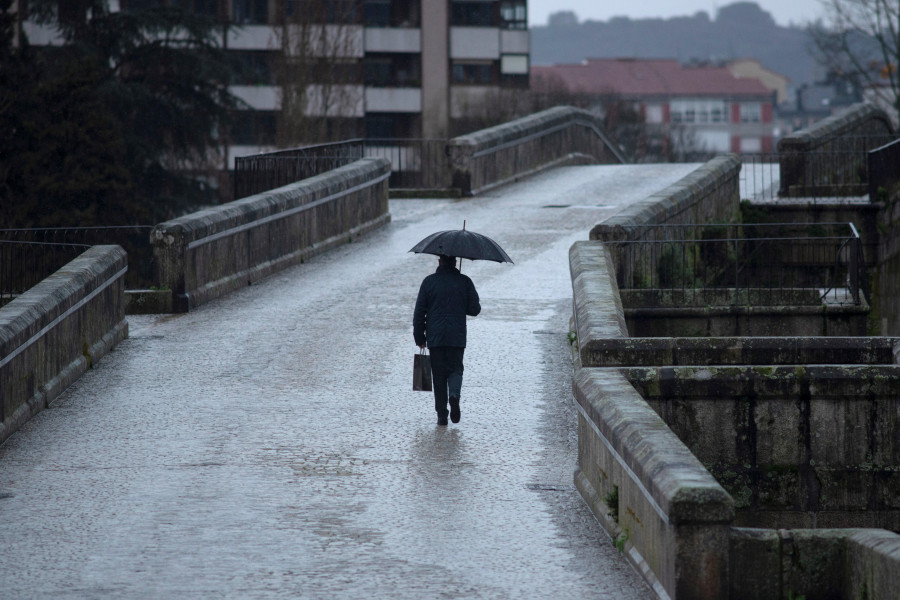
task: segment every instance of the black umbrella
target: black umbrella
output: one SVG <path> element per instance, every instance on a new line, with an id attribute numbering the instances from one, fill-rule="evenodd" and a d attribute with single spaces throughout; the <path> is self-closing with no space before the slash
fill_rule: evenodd
<path id="1" fill-rule="evenodd" d="M 466 230 L 464 225 L 463 229 L 436 232 L 426 237 L 413 247 L 410 252 L 452 256 L 474 260 L 487 260 L 514 263 L 503 249 L 493 240 L 487 236 Z"/>

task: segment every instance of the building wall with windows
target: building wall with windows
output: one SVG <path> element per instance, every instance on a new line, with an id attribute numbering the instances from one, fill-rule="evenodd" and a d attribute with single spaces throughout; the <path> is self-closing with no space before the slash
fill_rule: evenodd
<path id="1" fill-rule="evenodd" d="M 576 65 L 535 66 L 531 70 L 534 88 L 554 93 L 565 92 L 579 96 L 603 98 L 613 96 L 630 103 L 642 114 L 649 131 L 669 138 L 673 144 L 691 145 L 691 152 L 725 153 L 730 152 L 753 153 L 774 151 L 775 127 L 773 116 L 773 93 L 763 82 L 748 76 L 737 76 L 726 68 L 713 65 L 683 65 L 674 60 L 622 59 L 591 59 Z"/>
<path id="2" fill-rule="evenodd" d="M 280 123 L 291 95 L 289 85 L 298 83 L 301 72 L 306 92 L 302 110 L 309 117 L 324 117 L 341 125 L 333 129 L 360 137 L 447 137 L 466 119 L 465 109 L 491 91 L 528 87 L 530 43 L 527 25 L 527 0 L 109 0 L 110 10 L 143 10 L 169 2 L 215 19 L 222 25 L 222 44 L 241 68 L 232 81 L 231 91 L 246 103 L 246 109 L 235 114 L 228 147 L 229 169 L 237 156 L 276 149 Z M 52 28 L 24 27 L 32 43 L 55 44 Z M 292 145 L 323 141 L 297 139 Z"/>

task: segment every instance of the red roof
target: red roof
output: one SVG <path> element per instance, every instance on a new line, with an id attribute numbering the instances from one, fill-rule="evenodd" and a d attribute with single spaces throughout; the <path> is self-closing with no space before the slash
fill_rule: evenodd
<path id="1" fill-rule="evenodd" d="M 615 93 L 628 98 L 654 96 L 672 97 L 677 96 L 713 96 L 717 97 L 756 96 L 771 97 L 771 92 L 759 80 L 735 77 L 727 68 L 715 66 L 684 66 L 674 59 L 589 59 L 583 63 L 532 67 L 533 85 L 540 86 L 539 80 L 558 81 L 571 92 L 593 94 Z"/>

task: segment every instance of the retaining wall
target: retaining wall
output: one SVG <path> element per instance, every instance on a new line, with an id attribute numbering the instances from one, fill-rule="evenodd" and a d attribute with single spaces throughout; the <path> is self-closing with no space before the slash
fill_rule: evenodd
<path id="1" fill-rule="evenodd" d="M 889 364 L 897 363 L 896 353 L 900 348 L 900 339 L 884 337 L 717 337 L 707 338 L 687 337 L 625 338 L 614 336 L 601 337 L 584 332 L 591 337 L 579 344 L 581 366 L 602 367 L 680 365 L 704 366 L 711 365 L 762 365 Z"/>
<path id="2" fill-rule="evenodd" d="M 900 430 L 900 365 L 843 365 L 741 366 L 664 366 L 623 368 L 622 373 L 679 438 L 735 499 L 737 511 L 735 524 L 748 527 L 797 528 L 874 527 L 900 532 L 900 444 L 894 432 Z"/>
<path id="3" fill-rule="evenodd" d="M 477 194 L 493 187 L 514 181 L 546 169 L 565 164 L 611 164 L 628 162 L 627 157 L 604 135 L 601 120 L 587 111 L 567 106 L 559 106 L 503 124 L 449 140 L 448 146 L 452 175 L 452 187 L 460 189 L 464 195 Z"/>
<path id="4" fill-rule="evenodd" d="M 744 600 L 844 598 L 856 600 L 894 599 L 900 586 L 900 535 L 881 530 L 861 529 L 804 529 L 784 530 L 733 528 L 730 541 L 731 565 L 731 580 L 729 597 L 735 600 Z"/>
<path id="5" fill-rule="evenodd" d="M 94 246 L 50 276 L 0 309 L 0 442 L 6 439 L 49 403 L 120 341 L 127 337 L 128 329 L 124 311 L 124 277 L 127 267 L 127 255 L 120 246 Z"/>
<path id="6" fill-rule="evenodd" d="M 795 570 L 822 553 L 801 553 L 806 547 L 781 544 L 776 553 L 771 545 L 748 543 L 736 526 L 735 500 L 632 385 L 621 369 L 591 367 L 639 355 L 647 364 L 655 357 L 675 364 L 700 359 L 706 342 L 730 364 L 783 357 L 798 365 L 809 359 L 838 362 L 848 357 L 876 363 L 893 362 L 898 353 L 896 341 L 841 337 L 818 346 L 813 338 L 698 338 L 694 343 L 685 338 L 630 339 L 615 272 L 619 268 L 605 243 L 577 242 L 570 251 L 577 361 L 573 390 L 579 410 L 579 462 L 574 481 L 594 513 L 661 598 L 832 598 L 858 598 L 860 588 L 890 597 L 900 570 L 900 537 L 884 530 L 843 530 L 835 535 L 847 549 L 842 570 L 829 561 L 829 578 L 817 577 L 815 569 Z M 648 229 L 631 226 L 667 223 L 727 222 L 738 211 L 737 176 L 740 164 L 726 157 L 712 162 L 681 191 L 678 185 L 655 196 L 661 205 L 645 202 L 592 229 L 593 240 L 639 239 Z M 793 408 L 798 428 L 784 443 L 796 447 L 801 417 L 812 414 L 809 398 L 780 403 Z M 870 424 L 872 411 L 884 400 L 890 412 L 889 391 L 859 403 Z M 721 437 L 733 436 L 740 421 L 735 413 Z M 768 529 L 759 534 L 763 539 L 783 539 L 786 533 Z M 710 433 L 703 423 L 690 423 L 695 438 Z M 762 445 L 785 432 L 762 430 Z M 861 377 L 848 377 L 844 390 L 861 386 Z M 675 384 L 673 378 L 659 376 L 658 389 Z M 897 444 L 884 428 L 879 443 Z M 817 529 L 803 537 L 832 539 Z M 817 425 L 809 420 L 806 440 L 810 440 Z M 854 429 L 844 433 L 843 442 L 853 443 Z M 709 400 L 729 404 L 727 393 Z M 833 432 L 843 423 L 833 411 Z M 879 489 L 895 496 L 891 482 Z M 693 379 L 706 380 L 694 368 Z M 720 361 L 707 353 L 708 364 Z M 798 390 L 786 386 L 784 394 Z M 739 375 L 734 385 L 744 385 Z M 743 420 L 746 430 L 752 420 Z"/>
<path id="7" fill-rule="evenodd" d="M 384 159 L 364 159 L 308 179 L 157 225 L 150 234 L 161 287 L 172 291 L 174 311 L 184 311 L 268 276 L 272 273 L 303 261 L 313 255 L 347 242 L 389 221 L 388 204 L 388 179 L 390 175 L 390 162 Z"/>
<path id="8" fill-rule="evenodd" d="M 734 517 L 733 501 L 700 462 L 653 411 L 624 377 L 613 370 L 581 367 L 572 386 L 579 410 L 579 462 L 574 481 L 585 499 L 613 537 L 617 538 L 633 564 L 640 570 L 661 597 L 722 598 L 727 591 L 727 525 Z M 579 356 L 584 358 L 593 340 L 602 338 L 625 339 L 627 335 L 608 250 L 600 243 L 579 242 L 569 251 L 574 293 L 574 318 Z"/>
<path id="9" fill-rule="evenodd" d="M 860 305 L 846 304 L 837 304 L 763 306 L 757 305 L 745 306 L 679 307 L 636 307 L 626 303 L 625 315 L 630 335 L 637 337 L 726 337 L 742 335 L 752 336 L 863 336 L 867 334 L 868 320 L 870 308 L 863 299 Z"/>

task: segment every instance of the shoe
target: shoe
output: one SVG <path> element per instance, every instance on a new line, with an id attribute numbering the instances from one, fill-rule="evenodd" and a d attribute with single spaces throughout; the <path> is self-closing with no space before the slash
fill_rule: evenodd
<path id="1" fill-rule="evenodd" d="M 451 396 L 449 399 L 450 409 L 450 418 L 453 423 L 459 423 L 461 415 L 460 412 L 459 399 L 455 397 Z"/>
<path id="2" fill-rule="evenodd" d="M 442 426 L 447 426 L 448 422 L 446 414 L 441 415 L 439 413 L 438 418 L 437 425 Z"/>

